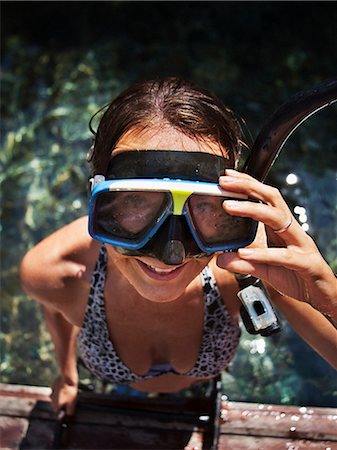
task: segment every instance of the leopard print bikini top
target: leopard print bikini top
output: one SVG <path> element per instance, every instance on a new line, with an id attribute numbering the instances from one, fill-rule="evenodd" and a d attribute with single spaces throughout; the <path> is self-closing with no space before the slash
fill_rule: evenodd
<path id="1" fill-rule="evenodd" d="M 209 266 L 202 271 L 201 276 L 204 295 L 204 328 L 200 352 L 195 365 L 192 369 L 184 373 L 180 373 L 168 364 L 153 366 L 149 372 L 142 376 L 133 373 L 123 362 L 119 357 L 110 339 L 105 313 L 104 289 L 107 260 L 106 247 L 102 246 L 92 277 L 89 299 L 82 328 L 77 336 L 79 354 L 87 368 L 98 378 L 117 384 L 132 383 L 148 379 L 167 373 L 171 373 L 198 378 L 204 378 L 217 375 L 227 368 L 237 349 L 240 335 L 240 327 L 234 322 L 222 300 Z"/>

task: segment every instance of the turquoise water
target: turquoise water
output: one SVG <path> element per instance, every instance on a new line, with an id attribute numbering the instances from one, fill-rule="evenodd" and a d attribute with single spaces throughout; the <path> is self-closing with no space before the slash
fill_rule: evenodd
<path id="1" fill-rule="evenodd" d="M 74 4 L 70 7 L 78 19 L 74 26 L 77 33 L 81 31 L 81 40 L 64 20 L 62 29 L 56 26 L 63 17 L 57 15 L 57 5 L 46 7 L 30 4 L 30 28 L 24 29 L 25 8 L 22 4 L 15 12 L 15 25 L 11 8 L 7 5 L 8 22 L 2 57 L 2 124 L 0 161 L 1 203 L 1 356 L 1 374 L 3 382 L 43 385 L 51 385 L 56 369 L 52 346 L 44 325 L 41 308 L 22 293 L 18 278 L 18 267 L 24 252 L 54 230 L 87 212 L 87 169 L 86 154 L 91 142 L 88 124 L 91 115 L 131 83 L 140 78 L 177 74 L 189 78 L 214 91 L 245 119 L 253 137 L 257 134 L 265 119 L 292 94 L 332 75 L 335 66 L 330 47 L 334 16 L 328 8 L 311 6 L 306 14 L 318 22 L 321 14 L 325 24 L 313 42 L 309 33 L 309 20 L 305 14 L 297 29 L 291 19 L 288 36 L 279 36 L 271 26 L 264 26 L 265 40 L 260 38 L 259 27 L 276 14 L 280 21 L 289 22 L 288 12 L 294 7 L 287 5 L 287 13 L 279 6 L 263 6 L 253 9 L 214 3 L 208 10 L 204 5 L 182 6 L 189 21 L 185 22 L 169 2 L 162 8 L 151 4 L 151 24 L 162 22 L 163 26 L 149 29 L 147 5 L 113 3 L 95 7 L 96 26 L 86 28 L 84 19 L 91 12 L 89 4 L 84 11 Z M 272 338 L 258 338 L 244 333 L 239 352 L 230 373 L 223 376 L 226 394 L 233 400 L 336 406 L 335 372 L 284 323 L 284 332 Z M 315 239 L 328 262 L 336 271 L 336 194 L 335 179 L 336 159 L 335 106 L 316 115 L 297 130 L 282 153 L 270 174 L 269 182 L 280 187 L 292 208 L 298 206 L 306 208 L 308 231 Z M 108 12 L 113 26 L 108 33 L 108 26 L 100 35 L 97 24 Z M 239 27 L 254 37 L 259 46 L 249 47 L 250 38 L 238 33 Z M 298 175 L 298 184 L 288 185 L 285 181 L 289 172 Z M 127 16 L 132 25 L 128 32 L 120 25 Z M 44 26 L 39 28 L 33 18 L 37 21 L 45 18 Z M 234 10 L 235 20 L 226 19 Z"/>

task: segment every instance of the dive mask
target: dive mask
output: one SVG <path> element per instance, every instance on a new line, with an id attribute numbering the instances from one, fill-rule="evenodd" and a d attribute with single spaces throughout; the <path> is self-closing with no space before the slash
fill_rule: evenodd
<path id="1" fill-rule="evenodd" d="M 149 151 L 127 151 L 115 156 L 112 160 L 114 170 L 118 165 L 118 171 L 108 170 L 107 181 L 103 175 L 97 175 L 91 179 L 92 187 L 89 216 L 89 233 L 96 240 L 113 245 L 121 253 L 129 255 L 149 255 L 161 260 L 167 264 L 176 265 L 181 264 L 186 257 L 200 257 L 221 251 L 232 251 L 250 244 L 254 239 L 257 227 L 257 222 L 249 218 L 238 217 L 227 214 L 221 205 L 225 199 L 233 198 L 238 201 L 248 199 L 243 195 L 224 191 L 217 183 L 219 177 L 224 171 L 224 158 L 213 155 L 197 152 L 166 151 L 160 150 Z M 149 178 L 139 178 L 140 170 L 143 176 L 147 174 Z M 169 158 L 172 162 L 163 173 Z M 119 175 L 119 179 L 113 179 L 115 171 Z M 157 162 L 153 166 L 153 155 Z M 188 179 L 182 179 L 182 172 Z"/>

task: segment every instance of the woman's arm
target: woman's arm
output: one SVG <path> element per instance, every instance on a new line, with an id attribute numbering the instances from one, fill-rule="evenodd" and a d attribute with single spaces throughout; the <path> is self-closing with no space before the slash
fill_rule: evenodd
<path id="1" fill-rule="evenodd" d="M 332 271 L 318 250 L 313 240 L 304 231 L 292 215 L 286 203 L 277 189 L 263 184 L 246 174 L 228 170 L 228 176 L 220 177 L 220 185 L 227 190 L 244 193 L 250 198 L 253 198 L 261 202 L 239 201 L 224 202 L 224 209 L 230 214 L 239 216 L 250 217 L 262 223 L 258 237 L 251 247 L 237 250 L 238 252 L 219 255 L 217 261 L 218 266 L 237 273 L 248 273 L 260 278 L 271 286 L 274 291 L 272 299 L 297 332 L 317 351 L 337 369 L 337 281 Z"/>
<path id="2" fill-rule="evenodd" d="M 76 348 L 76 339 L 79 329 L 67 321 L 62 314 L 50 306 L 45 306 L 44 309 L 46 323 L 55 347 L 56 355 L 60 369 L 60 375 L 53 384 L 52 400 L 53 406 L 56 411 L 65 406 L 68 415 L 74 414 L 78 385 L 77 357 Z"/>
<path id="3" fill-rule="evenodd" d="M 26 254 L 22 261 L 20 269 L 20 276 L 22 288 L 28 296 L 44 305 L 46 322 L 53 341 L 61 373 L 53 386 L 52 402 L 56 410 L 66 405 L 68 414 L 73 413 L 77 392 L 78 375 L 76 365 L 76 336 L 82 324 L 88 297 L 91 274 L 100 248 L 92 241 L 87 232 L 87 218 L 81 218 L 55 232 L 39 243 Z"/>
<path id="4" fill-rule="evenodd" d="M 332 366 L 337 370 L 337 329 L 318 311 L 305 303 L 280 294 L 272 289 L 269 288 L 272 300 L 275 305 L 282 313 L 286 319 L 298 334 L 305 341 Z"/>

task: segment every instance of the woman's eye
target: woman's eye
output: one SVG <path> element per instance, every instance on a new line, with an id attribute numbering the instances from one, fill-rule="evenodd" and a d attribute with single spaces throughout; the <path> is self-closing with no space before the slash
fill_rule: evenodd
<path id="1" fill-rule="evenodd" d="M 132 208 L 139 208 L 143 206 L 144 204 L 145 199 L 142 196 L 138 195 L 130 195 L 125 198 L 124 199 L 123 204 L 125 207 Z"/>
<path id="2" fill-rule="evenodd" d="M 194 211 L 197 213 L 207 213 L 211 212 L 214 208 L 214 205 L 211 204 L 207 202 L 202 202 L 204 203 L 198 203 L 197 205 L 193 206 Z"/>
<path id="3" fill-rule="evenodd" d="M 136 198 L 136 196 L 128 196 L 128 197 L 124 199 L 124 204 L 128 206 L 135 206 L 139 203 L 139 199 Z"/>

